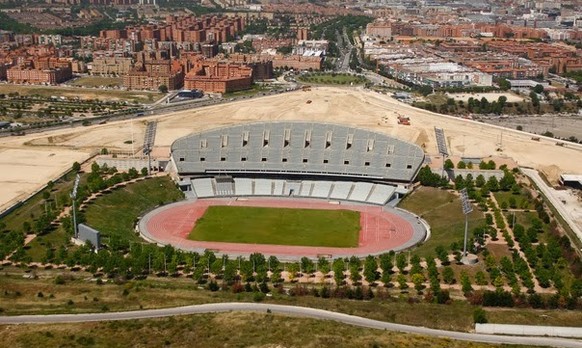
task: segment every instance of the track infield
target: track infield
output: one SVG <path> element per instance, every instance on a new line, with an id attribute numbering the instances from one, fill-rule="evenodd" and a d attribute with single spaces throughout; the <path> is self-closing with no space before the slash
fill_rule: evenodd
<path id="1" fill-rule="evenodd" d="M 274 255 L 283 260 L 296 260 L 302 257 L 316 258 L 321 256 L 332 257 L 340 257 L 376 255 L 391 250 L 399 251 L 413 246 L 423 241 L 427 232 L 424 226 L 416 216 L 405 211 L 377 206 L 352 204 L 348 203 L 334 204 L 323 200 L 300 199 L 250 198 L 246 199 L 226 198 L 216 198 L 180 202 L 161 207 L 145 215 L 139 222 L 140 235 L 149 241 L 165 245 L 169 244 L 181 250 L 201 252 L 208 250 L 232 256 L 247 256 L 256 252 L 266 255 Z M 213 206 L 232 206 L 332 210 L 350 210 L 360 213 L 360 230 L 356 247 L 330 247 L 295 245 L 239 243 L 189 240 L 188 237 L 194 228 L 197 221 L 204 215 L 208 208 Z"/>
<path id="2" fill-rule="evenodd" d="M 337 210 L 257 207 L 239 206 L 209 206 L 205 213 L 195 224 L 193 231 L 189 234 L 188 239 L 198 241 L 208 241 L 238 243 L 246 243 L 325 247 L 357 247 L 360 228 L 360 212 L 351 210 Z"/>

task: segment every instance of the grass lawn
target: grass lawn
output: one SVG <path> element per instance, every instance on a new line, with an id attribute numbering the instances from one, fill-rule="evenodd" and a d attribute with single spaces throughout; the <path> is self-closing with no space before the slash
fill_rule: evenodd
<path id="1" fill-rule="evenodd" d="M 510 191 L 499 191 L 493 193 L 500 207 L 503 202 L 507 202 L 507 207 L 509 207 L 509 200 L 511 196 L 516 200 L 517 208 L 522 209 L 534 209 L 532 202 L 526 196 L 522 194 L 514 194 Z"/>
<path id="2" fill-rule="evenodd" d="M 126 100 L 131 102 L 144 103 L 152 103 L 163 96 L 161 93 L 155 92 L 134 91 L 114 90 L 87 89 L 71 87 L 39 86 L 33 86 L 6 84 L 0 84 L 0 94 L 7 94 L 16 92 L 23 96 L 38 95 L 44 97 L 58 96 L 73 97 L 78 97 L 83 100 L 92 99 L 96 99 L 108 101 L 117 100 Z"/>
<path id="3" fill-rule="evenodd" d="M 183 199 L 183 193 L 179 190 L 168 176 L 164 176 L 140 181 L 115 190 L 98 198 L 91 204 L 87 208 L 85 213 L 86 223 L 92 227 L 100 231 L 102 236 L 107 237 L 114 237 L 123 240 L 141 240 L 134 232 L 134 224 L 139 216 L 159 205 L 165 204 Z"/>
<path id="4" fill-rule="evenodd" d="M 244 243 L 309 246 L 346 247 L 357 247 L 360 227 L 359 218 L 361 213 L 348 210 L 329 210 L 247 207 L 211 206 L 197 223 L 188 238 L 193 240 Z"/>
<path id="5" fill-rule="evenodd" d="M 357 84 L 362 84 L 368 81 L 365 77 L 361 76 L 344 73 L 308 73 L 298 77 L 299 81 L 307 83 L 322 84 L 338 84 L 342 85 Z"/>
<path id="6" fill-rule="evenodd" d="M 8 347 L 31 347 L 35 346 L 52 347 L 127 347 L 131 346 L 172 347 L 215 347 L 219 346 L 246 347 L 352 347 L 356 348 L 373 347 L 444 347 L 457 348 L 470 346 L 476 348 L 501 346 L 482 343 L 470 343 L 442 338 L 436 338 L 418 335 L 361 328 L 331 321 L 291 317 L 276 314 L 262 313 L 235 312 L 227 313 L 194 315 L 165 318 L 96 323 L 66 324 L 22 325 L 0 328 L 4 334 L 3 340 Z"/>
<path id="7" fill-rule="evenodd" d="M 71 85 L 75 86 L 96 87 L 106 86 L 110 87 L 117 86 L 121 86 L 122 82 L 122 77 L 110 77 L 88 76 L 84 76 L 86 77 L 81 77 L 73 81 Z"/>
<path id="8" fill-rule="evenodd" d="M 412 250 L 421 257 L 435 256 L 435 251 L 436 246 L 441 245 L 448 249 L 452 242 L 462 242 L 464 235 L 464 228 L 465 222 L 461 207 L 460 199 L 451 193 L 437 188 L 427 187 L 420 187 L 408 196 L 400 203 L 399 207 L 403 209 L 408 210 L 420 216 L 428 222 L 431 228 L 430 240 Z M 475 207 L 473 211 L 469 216 L 469 234 L 474 228 L 484 224 L 484 214 Z"/>

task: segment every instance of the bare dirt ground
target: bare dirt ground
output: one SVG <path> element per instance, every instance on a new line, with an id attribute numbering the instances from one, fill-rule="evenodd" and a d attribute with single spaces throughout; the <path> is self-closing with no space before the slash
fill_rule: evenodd
<path id="1" fill-rule="evenodd" d="M 484 97 L 490 102 L 496 101 L 500 96 L 504 96 L 507 98 L 507 102 L 520 102 L 524 100 L 524 98 L 514 93 L 507 92 L 505 93 L 447 93 L 447 96 L 456 100 L 457 101 L 461 100 L 467 102 L 471 97 L 474 99 L 480 100 Z"/>
<path id="2" fill-rule="evenodd" d="M 316 87 L 308 92 L 300 91 L 179 112 L 148 118 L 158 120 L 154 151 L 157 156 L 167 155 L 173 141 L 192 132 L 239 123 L 275 120 L 304 120 L 345 124 L 373 130 L 415 143 L 424 148 L 428 155 L 438 155 L 434 132 L 436 126 L 444 129 L 450 154 L 454 156 L 507 158 L 515 161 L 518 165 L 532 167 L 544 172 L 551 181 L 557 181 L 560 172 L 582 173 L 582 161 L 574 160 L 582 157 L 582 146 L 572 145 L 561 147 L 555 145 L 555 140 L 543 138 L 539 141 L 533 141 L 530 134 L 473 121 L 446 116 L 415 108 L 385 95 L 360 88 Z M 31 156 L 22 158 L 22 163 L 15 164 L 11 157 L 3 161 L 0 153 L 0 173 L 8 173 L 30 183 L 18 186 L 18 193 L 14 193 L 8 185 L 11 181 L 0 176 L 0 187 L 5 187 L 0 192 L 0 206 L 4 206 L 21 192 L 31 192 L 54 177 L 58 171 L 66 170 L 73 162 L 105 147 L 110 150 L 131 151 L 131 144 L 123 143 L 132 139 L 132 128 L 135 150 L 142 145 L 145 126 L 144 119 L 138 121 L 121 121 L 100 125 L 59 130 L 38 134 L 0 139 L 0 150 L 13 149 L 32 151 Z M 397 114 L 410 117 L 411 126 L 397 124 Z M 54 169 L 42 171 L 32 174 L 36 167 Z M 49 158 L 47 153 L 56 153 Z M 63 161 L 55 161 L 55 156 Z"/>
<path id="3" fill-rule="evenodd" d="M 37 148 L 30 148 L 10 149 L 0 148 L 0 212 L 7 208 L 12 203 L 25 198 L 37 189 L 44 185 L 50 180 L 60 175 L 76 161 L 83 161 L 89 154 L 83 151 L 73 151 L 65 149 Z"/>
<path id="4" fill-rule="evenodd" d="M 530 116 L 510 116 L 506 118 L 490 118 L 482 117 L 483 121 L 492 124 L 515 129 L 520 125 L 524 131 L 541 134 L 547 131 L 552 132 L 556 137 L 567 138 L 573 136 L 579 139 L 582 139 L 582 116 L 561 116 L 545 115 L 541 116 L 535 115 Z"/>

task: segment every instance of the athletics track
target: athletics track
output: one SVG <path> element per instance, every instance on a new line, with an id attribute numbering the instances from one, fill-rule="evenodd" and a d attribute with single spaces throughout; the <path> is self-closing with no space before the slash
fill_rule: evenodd
<path id="1" fill-rule="evenodd" d="M 139 224 L 140 232 L 144 238 L 162 245 L 170 244 L 182 250 L 202 252 L 207 249 L 220 254 L 226 254 L 232 256 L 247 256 L 255 252 L 261 253 L 265 255 L 275 255 L 282 259 L 297 259 L 304 256 L 314 258 L 321 256 L 332 257 L 339 257 L 375 255 L 391 250 L 398 251 L 412 246 L 422 241 L 426 236 L 426 229 L 419 219 L 413 214 L 397 209 L 368 205 L 362 205 L 343 202 L 339 204 L 321 200 L 289 198 L 254 198 L 224 198 L 202 199 L 180 202 L 161 207 L 147 214 L 141 219 Z M 207 208 L 215 205 L 269 207 L 336 210 L 343 209 L 359 211 L 361 228 L 358 247 L 352 248 L 320 247 L 214 242 L 187 240 L 188 236 L 198 219 L 203 216 Z"/>

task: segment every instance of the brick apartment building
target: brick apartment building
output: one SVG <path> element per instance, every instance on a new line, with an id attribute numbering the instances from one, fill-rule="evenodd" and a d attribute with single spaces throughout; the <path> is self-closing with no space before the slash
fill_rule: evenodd
<path id="1" fill-rule="evenodd" d="M 51 57 L 36 57 L 30 60 L 23 61 L 15 66 L 8 69 L 7 72 L 7 80 L 12 83 L 46 84 L 55 85 L 66 81 L 72 78 L 72 71 L 71 62 L 68 60 Z"/>
<path id="2" fill-rule="evenodd" d="M 236 63 L 215 61 L 198 61 L 186 76 L 184 82 L 185 88 L 190 90 L 199 89 L 206 92 L 221 93 L 227 93 L 250 88 L 253 80 L 252 76 L 253 70 L 252 68 L 240 63 Z"/>
<path id="3" fill-rule="evenodd" d="M 278 68 L 300 70 L 321 70 L 323 61 L 323 57 L 314 56 L 310 56 L 292 55 L 286 56 L 278 55 L 273 57 L 273 68 Z"/>
<path id="4" fill-rule="evenodd" d="M 129 57 L 104 57 L 100 58 L 95 58 L 91 64 L 91 75 L 124 75 L 129 73 L 133 67 L 133 59 Z"/>
<path id="5" fill-rule="evenodd" d="M 240 63 L 250 67 L 252 70 L 252 76 L 254 81 L 261 80 L 267 80 L 273 78 L 273 66 L 272 57 L 267 55 L 243 54 L 238 53 L 236 54 L 231 54 L 229 57 L 229 61 L 236 63 Z"/>
<path id="6" fill-rule="evenodd" d="M 164 85 L 170 90 L 176 90 L 181 88 L 184 84 L 184 74 L 182 66 L 178 61 L 166 59 L 161 59 L 160 55 L 148 55 L 143 52 L 138 56 L 138 60 L 128 74 L 123 75 L 123 86 L 129 89 L 148 90 L 157 90 L 160 86 Z"/>

